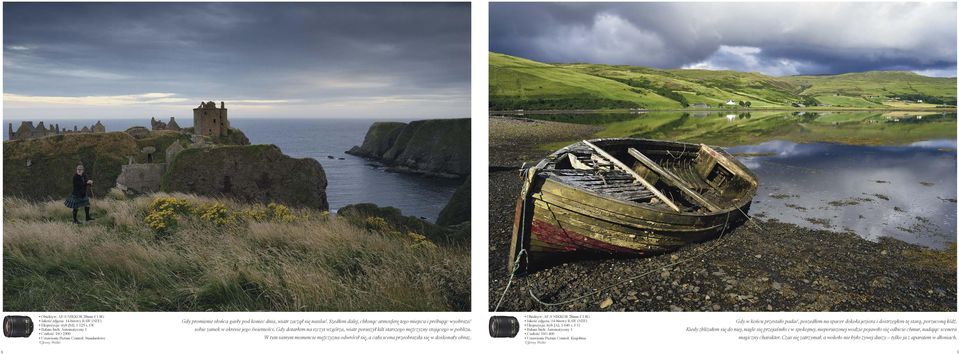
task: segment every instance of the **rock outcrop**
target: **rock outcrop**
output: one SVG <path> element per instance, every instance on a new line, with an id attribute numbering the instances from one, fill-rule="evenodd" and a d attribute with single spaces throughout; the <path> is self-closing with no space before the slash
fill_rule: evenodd
<path id="1" fill-rule="evenodd" d="M 397 171 L 421 173 L 449 177 L 464 177 L 470 174 L 470 118 L 462 119 L 441 119 L 414 121 L 407 124 L 393 122 L 389 123 L 379 122 L 373 124 L 368 131 L 361 146 L 355 146 L 346 153 L 380 161 Z"/>
<path id="2" fill-rule="evenodd" d="M 168 166 L 162 182 L 162 190 L 170 192 L 182 192 L 208 196 L 224 196 L 244 201 L 264 203 L 277 202 L 298 207 L 310 207 L 324 210 L 328 209 L 326 193 L 327 180 L 323 169 L 319 162 L 310 158 L 297 159 L 284 155 L 275 145 L 248 145 L 194 148 L 183 150 Z"/>
<path id="3" fill-rule="evenodd" d="M 205 138 L 210 139 L 213 143 L 223 145 L 250 145 L 251 143 L 247 136 L 240 129 L 230 127 L 225 134 L 212 137 L 202 136 Z M 186 128 L 182 128 L 181 131 L 185 133 L 194 134 L 194 127 L 190 127 Z"/>
<path id="4" fill-rule="evenodd" d="M 117 177 L 116 186 L 119 190 L 131 195 L 155 192 L 159 190 L 167 164 L 163 163 L 135 163 L 121 166 L 121 174 Z"/>
<path id="5" fill-rule="evenodd" d="M 371 158 L 381 158 L 393 145 L 400 133 L 407 124 L 399 122 L 375 122 L 370 127 L 365 136 L 362 146 L 355 146 L 347 152 L 354 155 Z"/>
<path id="6" fill-rule="evenodd" d="M 446 226 L 457 225 L 470 220 L 471 186 L 471 178 L 469 177 L 465 180 L 464 184 L 457 188 L 447 205 L 441 211 L 437 220 L 437 225 Z"/>
<path id="7" fill-rule="evenodd" d="M 134 126 L 125 130 L 126 133 L 137 139 L 145 137 L 149 135 L 150 131 L 146 128 L 142 126 Z"/>

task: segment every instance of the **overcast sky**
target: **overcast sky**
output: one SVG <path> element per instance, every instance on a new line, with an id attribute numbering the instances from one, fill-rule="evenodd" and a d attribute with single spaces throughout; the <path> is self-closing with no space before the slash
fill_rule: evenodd
<path id="1" fill-rule="evenodd" d="M 470 4 L 364 4 L 148 3 L 45 4 L 3 3 L 4 119 L 189 117 L 202 100 L 226 101 L 231 117 L 323 118 L 328 117 L 412 118 L 468 117 L 470 106 Z"/>
<path id="2" fill-rule="evenodd" d="M 583 62 L 676 68 L 726 69 L 766 73 L 770 75 L 829 74 L 875 70 L 907 70 L 930 76 L 956 76 L 956 3 L 780 3 L 776 4 L 740 3 L 493 3 L 490 9 L 490 50 L 546 62 Z"/>

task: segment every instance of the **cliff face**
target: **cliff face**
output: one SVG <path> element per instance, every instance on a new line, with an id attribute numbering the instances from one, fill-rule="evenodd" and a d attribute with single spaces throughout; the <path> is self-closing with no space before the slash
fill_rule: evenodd
<path id="1" fill-rule="evenodd" d="M 355 146 L 346 152 L 358 156 L 379 159 L 391 148 L 402 130 L 408 124 L 399 122 L 375 122 L 370 127 L 361 146 Z"/>
<path id="2" fill-rule="evenodd" d="M 437 220 L 437 224 L 443 226 L 448 226 L 460 224 L 464 222 L 470 221 L 471 185 L 471 178 L 468 176 L 463 185 L 459 186 L 448 203 L 440 213 Z"/>
<path id="3" fill-rule="evenodd" d="M 325 210 L 329 209 L 325 192 L 327 181 L 324 171 L 319 162 L 313 159 L 297 159 L 284 155 L 275 145 L 245 145 L 186 149 L 180 153 L 168 167 L 162 181 L 162 190 L 171 192 L 175 191 L 208 196 L 225 196 L 244 201 L 266 203 L 274 201 L 298 207 L 309 207 Z"/>
<path id="4" fill-rule="evenodd" d="M 64 198 L 72 192 L 72 179 L 77 163 L 84 164 L 88 177 L 95 181 L 96 194 L 104 193 L 114 185 L 123 165 L 128 161 L 128 156 L 138 157 L 142 152 L 137 140 L 128 134 L 121 132 L 59 135 L 33 139 L 3 142 L 3 176 L 4 196 L 15 196 L 33 200 Z"/>
<path id="5" fill-rule="evenodd" d="M 441 119 L 414 121 L 407 124 L 401 123 L 374 123 L 367 133 L 362 146 L 355 146 L 346 153 L 381 161 L 396 170 L 451 177 L 464 177 L 470 174 L 470 118 L 463 119 Z"/>

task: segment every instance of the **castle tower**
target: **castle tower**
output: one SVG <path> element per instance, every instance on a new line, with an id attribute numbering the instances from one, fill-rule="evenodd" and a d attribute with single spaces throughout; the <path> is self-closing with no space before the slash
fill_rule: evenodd
<path id="1" fill-rule="evenodd" d="M 175 117 L 170 117 L 169 123 L 167 123 L 167 129 L 173 131 L 180 131 L 181 129 L 177 122 L 175 121 Z"/>
<path id="2" fill-rule="evenodd" d="M 208 102 L 201 102 L 200 106 L 194 109 L 194 133 L 199 135 L 214 136 L 226 136 L 230 127 L 224 102 L 221 101 L 221 105 L 218 109 L 214 101 Z"/>
<path id="3" fill-rule="evenodd" d="M 98 120 L 96 124 L 93 127 L 93 132 L 96 133 L 106 133 L 105 126 Z"/>

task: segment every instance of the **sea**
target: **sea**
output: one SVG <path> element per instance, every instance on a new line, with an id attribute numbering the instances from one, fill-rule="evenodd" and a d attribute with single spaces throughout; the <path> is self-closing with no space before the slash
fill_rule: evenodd
<path id="1" fill-rule="evenodd" d="M 349 204 L 368 203 L 398 208 L 407 216 L 421 217 L 434 222 L 462 180 L 458 180 L 401 173 L 388 172 L 380 163 L 344 153 L 355 145 L 361 145 L 369 126 L 376 121 L 407 122 L 411 120 L 381 119 L 307 119 L 231 118 L 231 126 L 242 130 L 253 144 L 274 144 L 285 154 L 297 158 L 313 158 L 320 162 L 328 179 L 327 198 L 332 212 Z M 108 131 L 123 131 L 132 126 L 149 126 L 149 119 L 112 119 L 101 121 Z M 44 125 L 58 124 L 62 127 L 87 126 L 94 124 L 98 120 L 45 120 Z M 3 139 L 8 140 L 8 123 L 13 123 L 15 129 L 20 125 L 20 120 L 3 120 Z M 180 123 L 187 127 L 191 124 L 188 120 Z"/>

